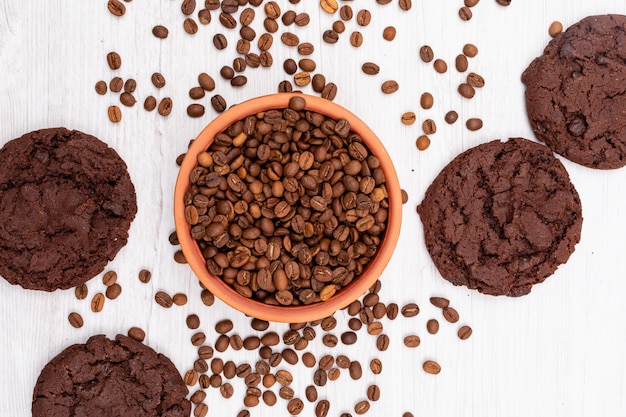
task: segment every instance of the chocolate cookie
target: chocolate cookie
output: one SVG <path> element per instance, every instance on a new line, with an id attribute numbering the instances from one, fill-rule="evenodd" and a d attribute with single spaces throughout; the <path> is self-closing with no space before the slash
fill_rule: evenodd
<path id="1" fill-rule="evenodd" d="M 135 192 L 125 163 L 116 152 L 97 138 L 78 131 L 69 131 L 65 127 L 31 132 L 7 143 L 0 150 L 0 159 L 3 163 L 0 168 L 0 275 L 13 284 L 18 284 L 25 288 L 49 291 L 73 287 L 97 275 L 127 242 L 128 230 L 137 210 Z"/>
<path id="2" fill-rule="evenodd" d="M 526 107 L 531 126 L 537 137 L 554 151 L 572 161 L 591 168 L 608 169 L 619 168 L 626 164 L 626 15 L 602 15 L 585 18 L 551 40 L 540 57 L 536 58 L 523 73 L 522 80 L 526 87 Z"/>
<path id="3" fill-rule="evenodd" d="M 175 366 L 165 355 L 156 353 L 152 348 L 123 335 L 117 335 L 114 341 L 102 335 L 92 336 L 85 344 L 76 344 L 68 347 L 50 361 L 43 369 L 37 381 L 33 394 L 32 417 L 117 417 L 122 416 L 145 417 L 185 417 L 190 415 L 190 403 L 186 398 L 188 390 Z"/>
<path id="4" fill-rule="evenodd" d="M 542 282 L 561 264 L 567 261 L 580 237 L 582 222 L 582 211 L 579 197 L 564 167 L 545 146 L 522 138 L 516 138 L 503 142 L 496 140 L 470 149 L 459 155 L 444 168 L 427 190 L 424 199 L 417 209 L 423 223 L 426 246 L 441 275 L 450 282 L 493 295 L 521 296 L 530 292 L 532 285 Z"/>

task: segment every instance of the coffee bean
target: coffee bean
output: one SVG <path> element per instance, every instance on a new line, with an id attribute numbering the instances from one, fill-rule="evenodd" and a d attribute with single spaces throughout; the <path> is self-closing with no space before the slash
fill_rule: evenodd
<path id="1" fill-rule="evenodd" d="M 423 132 L 427 135 L 431 135 L 435 133 L 436 133 L 436 123 L 431 119 L 425 119 L 422 124 L 422 128 Z"/>
<path id="2" fill-rule="evenodd" d="M 465 44 L 463 48 L 463 54 L 470 58 L 474 57 L 478 54 L 478 50 L 476 46 L 472 44 Z"/>
<path id="3" fill-rule="evenodd" d="M 176 293 L 172 298 L 174 304 L 178 306 L 182 306 L 186 304 L 188 300 L 188 299 L 186 295 L 182 293 Z"/>
<path id="4" fill-rule="evenodd" d="M 421 60 L 426 63 L 427 63 L 431 62 L 434 58 L 434 53 L 431 47 L 427 45 L 425 45 L 421 47 L 419 52 Z"/>
<path id="5" fill-rule="evenodd" d="M 314 402 L 318 399 L 318 394 L 317 390 L 314 385 L 310 385 L 306 387 L 305 391 L 305 395 L 308 401 L 310 402 Z"/>
<path id="6" fill-rule="evenodd" d="M 379 73 L 380 69 L 378 65 L 372 62 L 367 62 L 362 65 L 362 70 L 365 74 L 370 75 L 375 75 Z"/>
<path id="7" fill-rule="evenodd" d="M 111 91 L 116 93 L 121 91 L 123 87 L 124 82 L 122 78 L 120 77 L 113 77 L 110 82 L 109 87 Z"/>
<path id="8" fill-rule="evenodd" d="M 484 87 L 485 83 L 483 77 L 478 74 L 472 72 L 468 74 L 467 79 L 467 83 L 471 86 L 475 88 L 480 88 Z"/>
<path id="9" fill-rule="evenodd" d="M 370 370 L 371 370 L 373 374 L 377 375 L 381 373 L 382 371 L 382 363 L 380 359 L 376 358 L 374 359 L 372 359 L 370 363 Z"/>
<path id="10" fill-rule="evenodd" d="M 195 314 L 192 314 L 187 316 L 186 321 L 187 327 L 190 329 L 197 329 L 200 325 L 200 321 L 199 317 Z"/>
<path id="11" fill-rule="evenodd" d="M 335 360 L 333 356 L 331 355 L 324 355 L 319 361 L 319 368 L 325 371 L 327 371 L 331 369 L 334 365 L 335 364 Z"/>
<path id="12" fill-rule="evenodd" d="M 234 393 L 234 387 L 229 383 L 227 382 L 220 386 L 220 394 L 221 394 L 223 398 L 227 399 L 232 397 Z"/>
<path id="13" fill-rule="evenodd" d="M 192 35 L 196 34 L 198 30 L 198 26 L 196 22 L 193 18 L 186 18 L 183 23 L 183 28 L 186 33 L 190 35 Z"/>
<path id="14" fill-rule="evenodd" d="M 399 306 L 395 303 L 391 303 L 387 305 L 387 308 L 386 315 L 388 319 L 393 320 L 397 317 L 399 310 Z"/>
<path id="15" fill-rule="evenodd" d="M 114 123 L 118 123 L 120 122 L 122 118 L 122 114 L 120 109 L 118 106 L 112 105 L 113 106 L 109 106 L 107 111 L 108 115 L 110 121 Z"/>
<path id="16" fill-rule="evenodd" d="M 496 0 L 496 3 L 502 6 L 509 6 L 511 2 L 511 0 Z"/>
<path id="17" fill-rule="evenodd" d="M 84 324 L 82 316 L 78 313 L 77 312 L 73 312 L 68 315 L 68 320 L 71 326 L 75 328 L 81 328 Z"/>
<path id="18" fill-rule="evenodd" d="M 299 60 L 298 65 L 302 70 L 307 72 L 311 72 L 315 71 L 316 67 L 316 62 L 311 59 L 303 59 Z"/>
<path id="19" fill-rule="evenodd" d="M 465 98 L 470 99 L 475 95 L 475 90 L 470 84 L 466 83 L 460 83 L 458 87 L 458 91 L 461 96 Z"/>
<path id="20" fill-rule="evenodd" d="M 211 98 L 211 102 L 212 106 L 216 112 L 220 113 L 224 111 L 226 108 L 226 103 L 224 99 L 221 95 L 216 95 Z"/>
<path id="21" fill-rule="evenodd" d="M 307 13 L 303 12 L 302 13 L 298 13 L 295 18 L 294 21 L 296 25 L 302 27 L 308 25 L 310 21 L 310 17 Z"/>
<path id="22" fill-rule="evenodd" d="M 184 379 L 185 384 L 189 386 L 194 386 L 198 381 L 198 375 L 197 371 L 193 370 L 188 370 L 185 374 L 183 379 Z"/>
<path id="23" fill-rule="evenodd" d="M 336 0 L 320 0 L 320 5 L 321 7 L 326 13 L 333 14 L 338 10 L 338 5 Z"/>
<path id="24" fill-rule="evenodd" d="M 193 404 L 198 404 L 202 402 L 203 402 L 206 397 L 206 392 L 202 390 L 197 390 L 191 395 L 190 400 Z"/>
<path id="25" fill-rule="evenodd" d="M 462 340 L 466 340 L 467 339 L 471 336 L 472 332 L 472 328 L 469 326 L 465 325 L 461 327 L 460 327 L 457 333 L 458 337 Z"/>
<path id="26" fill-rule="evenodd" d="M 412 0 L 399 0 L 399 8 L 400 6 L 401 10 L 406 11 L 410 10 L 412 7 Z"/>
<path id="27" fill-rule="evenodd" d="M 302 356 L 302 361 L 305 366 L 310 368 L 316 365 L 316 359 L 313 354 L 309 352 L 305 352 Z"/>
<path id="28" fill-rule="evenodd" d="M 367 330 L 368 334 L 373 335 L 378 335 L 382 333 L 383 327 L 382 323 L 378 322 L 373 322 L 368 325 Z"/>
<path id="29" fill-rule="evenodd" d="M 420 104 L 423 109 L 429 109 L 433 107 L 434 101 L 432 94 L 426 92 L 421 95 L 420 100 Z"/>
<path id="30" fill-rule="evenodd" d="M 434 62 L 434 67 L 435 71 L 439 73 L 443 73 L 447 72 L 447 64 L 444 60 L 440 59 L 436 59 Z"/>
<path id="31" fill-rule="evenodd" d="M 430 145 L 430 138 L 426 135 L 421 135 L 417 138 L 416 143 L 416 147 L 421 151 L 426 150 Z"/>
<path id="32" fill-rule="evenodd" d="M 458 118 L 458 114 L 457 112 L 452 110 L 446 113 L 444 118 L 445 120 L 448 124 L 452 124 L 456 122 Z"/>
<path id="33" fill-rule="evenodd" d="M 548 31 L 549 35 L 554 38 L 556 36 L 562 32 L 563 28 L 563 26 L 561 22 L 557 21 L 553 21 L 550 25 Z"/>
<path id="34" fill-rule="evenodd" d="M 296 46 L 300 43 L 298 36 L 290 32 L 286 32 L 281 35 L 281 40 L 284 45 L 289 46 L 291 47 Z"/>
<path id="35" fill-rule="evenodd" d="M 419 306 L 415 303 L 407 303 L 402 307 L 401 312 L 404 317 L 414 317 L 418 315 L 420 311 Z"/>
<path id="36" fill-rule="evenodd" d="M 380 388 L 376 385 L 370 385 L 367 389 L 367 396 L 370 401 L 378 401 L 380 398 Z"/>
<path id="37" fill-rule="evenodd" d="M 169 308 L 173 305 L 173 301 L 170 295 L 163 291 L 158 291 L 155 295 L 155 301 L 161 306 L 165 308 Z"/>
<path id="38" fill-rule="evenodd" d="M 88 294 L 88 289 L 87 285 L 83 283 L 75 287 L 75 296 L 77 300 L 82 300 L 86 298 Z"/>
<path id="39" fill-rule="evenodd" d="M 225 49 L 227 47 L 228 43 L 227 39 L 223 34 L 219 33 L 213 36 L 213 45 L 214 45 L 216 49 L 221 50 Z"/>
<path id="40" fill-rule="evenodd" d="M 211 19 L 211 15 L 208 9 L 201 9 L 198 13 L 198 21 L 203 25 L 207 25 L 210 23 Z"/>
<path id="41" fill-rule="evenodd" d="M 116 283 L 111 285 L 106 289 L 105 294 L 107 299 L 113 300 L 117 298 L 121 294 L 122 288 L 119 284 Z"/>
<path id="42" fill-rule="evenodd" d="M 153 96 L 149 96 L 145 99 L 144 104 L 144 109 L 147 111 L 152 111 L 156 108 L 157 104 L 156 98 Z"/>
<path id="43" fill-rule="evenodd" d="M 198 77 L 198 81 L 200 86 L 201 87 L 206 91 L 213 91 L 215 88 L 215 82 L 213 78 L 209 75 L 205 73 L 201 73 Z"/>
<path id="44" fill-rule="evenodd" d="M 166 26 L 160 25 L 155 25 L 152 30 L 152 34 L 156 37 L 160 39 L 164 39 L 168 37 L 169 33 L 169 31 Z"/>
<path id="45" fill-rule="evenodd" d="M 214 296 L 209 290 L 204 289 L 201 293 L 201 299 L 204 305 L 206 306 L 210 306 L 214 304 L 215 297 Z"/>
<path id="46" fill-rule="evenodd" d="M 189 95 L 191 99 L 197 100 L 203 98 L 205 95 L 205 91 L 202 87 L 196 86 L 198 87 L 194 87 L 189 90 Z"/>
<path id="47" fill-rule="evenodd" d="M 301 413 L 304 407 L 303 401 L 298 398 L 293 398 L 295 399 L 290 400 L 287 406 L 287 408 L 288 412 L 292 415 L 297 415 Z M 331 0 L 321 0 L 324 1 L 333 1 Z"/>
<path id="48" fill-rule="evenodd" d="M 453 308 L 448 306 L 443 308 L 443 315 L 446 320 L 451 323 L 456 323 L 459 319 L 459 315 L 457 311 Z"/>
<path id="49" fill-rule="evenodd" d="M 352 361 L 348 369 L 349 369 L 349 373 L 351 377 L 353 380 L 357 380 L 361 378 L 362 374 L 362 370 L 360 362 L 356 361 Z"/>
<path id="50" fill-rule="evenodd" d="M 222 26 L 228 29 L 233 29 L 237 26 L 237 22 L 235 18 L 231 14 L 222 12 L 219 16 L 219 19 L 218 19 Z"/>
<path id="51" fill-rule="evenodd" d="M 161 88 L 165 86 L 166 82 L 166 81 L 163 75 L 157 72 L 156 72 L 152 74 L 151 79 L 151 80 L 153 84 L 156 88 Z"/>
<path id="52" fill-rule="evenodd" d="M 483 123 L 481 119 L 477 118 L 471 118 L 466 121 L 466 125 L 467 129 L 471 131 L 475 131 L 480 129 L 483 127 Z"/>
<path id="53" fill-rule="evenodd" d="M 105 299 L 104 294 L 100 293 L 96 293 L 92 299 L 91 304 L 91 310 L 96 313 L 102 311 L 104 304 Z"/>
<path id="54" fill-rule="evenodd" d="M 205 110 L 204 106 L 200 104 L 195 103 L 190 105 L 187 108 L 187 112 L 188 116 L 195 118 L 203 116 L 205 112 Z"/>
<path id="55" fill-rule="evenodd" d="M 198 356 L 202 359 L 203 359 L 207 360 L 212 358 L 214 353 L 214 351 L 212 347 L 208 346 L 200 346 L 198 349 Z"/>
<path id="56" fill-rule="evenodd" d="M 339 38 L 339 34 L 335 31 L 330 29 L 325 31 L 324 30 L 322 37 L 323 41 L 329 44 L 333 44 L 337 42 Z"/>
<path id="57" fill-rule="evenodd" d="M 136 99 L 135 98 L 131 93 L 125 92 L 120 95 L 120 103 L 127 107 L 132 107 L 136 103 Z"/>
<path id="58" fill-rule="evenodd" d="M 196 0 L 183 0 L 182 4 L 181 5 L 181 10 L 183 14 L 187 16 L 192 14 L 195 10 L 196 6 Z"/>
<path id="59" fill-rule="evenodd" d="M 321 93 L 326 85 L 326 79 L 324 75 L 322 74 L 315 74 L 312 79 L 311 83 L 313 91 L 318 92 L 316 93 Z"/>
<path id="60" fill-rule="evenodd" d="M 315 411 L 315 416 L 318 417 L 326 417 L 328 414 L 330 407 L 330 403 L 329 401 L 324 399 L 325 400 L 321 400 L 316 404 Z"/>
<path id="61" fill-rule="evenodd" d="M 404 338 L 404 345 L 409 348 L 414 348 L 419 346 L 421 342 L 419 336 L 415 335 L 409 335 L 405 337 Z"/>
<path id="62" fill-rule="evenodd" d="M 401 198 L 402 204 L 406 204 L 408 201 L 408 193 L 403 189 L 401 189 Z"/>
<path id="63" fill-rule="evenodd" d="M 314 372 L 313 379 L 314 384 L 318 386 L 322 386 L 326 385 L 327 381 L 327 373 L 323 369 L 319 369 Z"/>
<path id="64" fill-rule="evenodd" d="M 435 319 L 429 319 L 426 324 L 427 330 L 430 334 L 436 334 L 439 330 L 439 322 Z"/>
<path id="65" fill-rule="evenodd" d="M 397 82 L 393 80 L 389 80 L 382 83 L 381 89 L 384 94 L 391 94 L 396 92 L 399 88 L 399 86 Z"/>
<path id="66" fill-rule="evenodd" d="M 384 40 L 391 41 L 395 39 L 396 33 L 396 28 L 392 26 L 388 26 L 383 29 L 383 33 L 382 35 Z"/>
<path id="67" fill-rule="evenodd" d="M 107 55 L 107 62 L 110 68 L 110 69 L 115 70 L 119 69 L 121 67 L 121 63 L 122 63 L 120 55 L 116 52 L 109 52 Z"/>
<path id="68" fill-rule="evenodd" d="M 172 98 L 166 97 L 162 99 L 161 100 L 158 106 L 158 113 L 162 116 L 167 116 L 171 113 L 173 106 Z"/>
<path id="69" fill-rule="evenodd" d="M 126 11 L 125 5 L 121 2 L 118 0 L 109 0 L 107 4 L 107 9 L 108 7 L 109 12 L 115 16 L 119 17 L 124 15 Z"/>
<path id="70" fill-rule="evenodd" d="M 95 89 L 98 95 L 104 95 L 106 94 L 108 89 L 107 86 L 106 82 L 102 81 L 98 81 L 95 85 Z"/>
<path id="71" fill-rule="evenodd" d="M 468 63 L 467 58 L 464 54 L 458 54 L 455 60 L 455 67 L 457 71 L 462 73 L 463 72 L 467 71 L 468 67 Z"/>
<path id="72" fill-rule="evenodd" d="M 132 327 L 128 330 L 127 334 L 129 337 L 137 341 L 142 342 L 145 338 L 146 335 L 144 330 L 138 327 Z"/>
<path id="73" fill-rule="evenodd" d="M 265 33 L 260 36 L 257 44 L 259 49 L 262 51 L 267 51 L 271 47 L 273 43 L 273 39 L 272 35 L 268 33 Z"/>
<path id="74" fill-rule="evenodd" d="M 312 55 L 314 51 L 314 45 L 308 42 L 303 42 L 298 45 L 297 50 L 300 55 L 307 56 Z"/>
<path id="75" fill-rule="evenodd" d="M 440 365 L 436 362 L 431 360 L 428 360 L 423 363 L 423 367 L 424 371 L 430 374 L 436 374 L 440 373 L 441 369 Z"/>
<path id="76" fill-rule="evenodd" d="M 306 72 L 307 71 L 303 71 L 294 75 L 294 82 L 297 86 L 302 87 L 307 85 L 310 83 L 311 79 L 310 73 Z"/>
<path id="77" fill-rule="evenodd" d="M 335 33 L 340 34 L 344 32 L 345 30 L 345 25 L 343 21 L 338 20 L 338 21 L 333 22 L 332 27 L 332 31 L 337 32 Z"/>
<path id="78" fill-rule="evenodd" d="M 277 401 L 277 398 L 274 392 L 267 390 L 263 392 L 262 396 L 263 400 L 266 405 L 271 406 L 275 405 Z"/>
<path id="79" fill-rule="evenodd" d="M 351 33 L 350 40 L 350 44 L 354 47 L 359 47 L 361 46 L 363 42 L 363 37 L 360 31 L 355 31 Z"/>
<path id="80" fill-rule="evenodd" d="M 473 14 L 470 8 L 465 6 L 464 6 L 459 9 L 458 13 L 461 20 L 466 21 L 470 20 L 472 18 Z"/>
<path id="81" fill-rule="evenodd" d="M 363 400 L 361 401 L 360 401 L 355 405 L 354 410 L 357 415 L 361 415 L 366 413 L 369 411 L 370 405 L 368 401 L 364 400 Z"/>
<path id="82" fill-rule="evenodd" d="M 362 9 L 357 13 L 357 17 L 356 20 L 358 25 L 361 26 L 368 26 L 371 21 L 371 14 L 368 10 L 364 9 Z"/>
<path id="83" fill-rule="evenodd" d="M 479 0 L 464 0 L 464 5 L 468 7 L 474 7 L 477 3 L 478 5 Z"/>
<path id="84" fill-rule="evenodd" d="M 416 114 L 413 112 L 405 112 L 401 117 L 401 122 L 406 125 L 412 125 L 416 120 Z"/>

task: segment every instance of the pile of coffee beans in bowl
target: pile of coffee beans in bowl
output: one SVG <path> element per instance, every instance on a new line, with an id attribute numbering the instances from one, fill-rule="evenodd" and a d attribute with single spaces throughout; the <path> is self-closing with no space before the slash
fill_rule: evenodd
<path id="1" fill-rule="evenodd" d="M 286 108 L 265 110 L 237 121 L 216 136 L 206 151 L 197 154 L 197 165 L 190 174 L 191 187 L 184 194 L 185 218 L 204 258 L 209 272 L 220 278 L 242 296 L 271 305 L 307 305 L 328 300 L 362 273 L 377 252 L 386 231 L 389 203 L 388 191 L 380 161 L 352 129 L 348 120 L 331 118 L 318 112 L 307 110 L 305 97 L 293 94 Z"/>

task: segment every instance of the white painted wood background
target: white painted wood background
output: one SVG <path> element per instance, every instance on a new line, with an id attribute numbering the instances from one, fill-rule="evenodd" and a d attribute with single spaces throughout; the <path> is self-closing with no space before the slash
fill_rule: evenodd
<path id="1" fill-rule="evenodd" d="M 345 2 L 356 11 L 366 6 L 372 13 L 371 25 L 361 29 L 352 20 L 336 45 L 323 44 L 320 34 L 339 18 L 320 11 L 318 2 L 306 0 L 294 6 L 283 0 L 280 7 L 309 13 L 312 21 L 306 28 L 289 27 L 302 41 L 314 42 L 317 68 L 340 87 L 335 101 L 356 113 L 376 131 L 394 160 L 402 187 L 408 191 L 399 245 L 383 277 L 383 302 L 418 302 L 422 310 L 419 317 L 384 323 L 393 344 L 386 353 L 377 352 L 372 337 L 361 331 L 357 345 L 329 350 L 318 340 L 309 347 L 319 358 L 324 352 L 344 353 L 363 362 L 364 377 L 353 382 L 344 370 L 340 380 L 318 390 L 321 398 L 331 399 L 331 415 L 338 416 L 364 397 L 368 384 L 378 383 L 383 394 L 367 415 L 400 417 L 407 410 L 418 416 L 535 417 L 626 416 L 626 280 L 624 276 L 625 196 L 626 169 L 599 172 L 563 160 L 582 199 L 584 219 L 582 238 L 569 262 L 523 299 L 495 298 L 450 285 L 439 276 L 425 249 L 415 207 L 440 169 L 459 152 L 490 139 L 518 136 L 533 138 L 525 114 L 520 74 L 550 39 L 546 29 L 554 19 L 567 26 L 590 14 L 626 13 L 626 0 L 568 1 L 514 0 L 509 8 L 484 0 L 473 8 L 474 19 L 463 23 L 456 14 L 462 0 L 415 0 L 411 11 L 401 12 L 396 1 L 383 7 L 372 1 Z M 198 120 L 186 116 L 187 94 L 201 71 L 212 74 L 228 104 L 275 91 L 280 80 L 286 79 L 281 63 L 288 57 L 298 58 L 295 49 L 282 46 L 277 32 L 273 46 L 274 66 L 270 69 L 247 69 L 248 86 L 235 90 L 219 78 L 219 69 L 235 57 L 236 32 L 221 28 L 216 18 L 192 37 L 183 32 L 179 0 L 131 1 L 122 19 L 108 14 L 105 0 L 0 1 L 0 144 L 39 128 L 64 126 L 94 134 L 115 148 L 126 161 L 137 190 L 139 212 L 131 227 L 129 243 L 106 268 L 117 270 L 123 291 L 116 301 L 107 300 L 101 314 L 90 313 L 89 300 L 77 301 L 72 290 L 52 293 L 27 291 L 0 280 L 0 416 L 29 416 L 33 386 L 42 367 L 63 348 L 100 332 L 112 336 L 138 325 L 147 331 L 146 343 L 169 356 L 183 373 L 191 367 L 196 354 L 184 321 L 187 314 L 198 313 L 210 341 L 214 340 L 213 324 L 221 318 L 232 318 L 240 335 L 250 335 L 249 319 L 219 302 L 209 309 L 200 303 L 198 282 L 186 266 L 173 263 L 168 236 L 173 229 L 172 198 L 177 168 L 173 160 L 214 115 L 206 96 L 207 116 Z M 119 101 L 116 95 L 97 96 L 93 84 L 116 75 L 136 78 L 139 103 L 132 109 L 123 108 L 123 121 L 115 126 L 107 120 L 106 107 Z M 485 76 L 486 85 L 471 101 L 460 98 L 455 87 L 464 77 L 453 69 L 454 58 L 468 41 L 476 44 L 481 52 L 470 61 L 470 69 Z M 236 416 L 245 392 L 242 381 L 234 381 L 235 395 L 226 402 L 215 389 L 208 394 L 209 416 Z M 447 324 L 427 300 L 431 295 L 447 296 L 462 315 L 458 325 Z M 141 109 L 142 101 L 149 94 L 174 98 L 174 111 L 167 119 Z M 152 301 L 156 290 L 188 293 L 188 305 L 165 310 Z M 428 151 L 418 152 L 414 145 L 424 118 L 434 118 L 439 128 Z M 418 59 L 418 48 L 427 43 L 451 68 L 442 76 Z M 304 388 L 312 382 L 312 369 L 293 366 L 295 392 L 304 400 Z M 287 415 L 285 400 L 271 408 L 262 404 L 251 411 L 253 416 Z M 216 31 L 227 33 L 230 44 L 226 51 L 216 51 L 210 39 Z M 444 370 L 435 377 L 420 370 L 424 359 L 437 359 Z M 122 69 L 109 71 L 104 56 L 113 49 L 122 55 Z M 474 116 L 483 118 L 486 126 L 478 132 L 468 132 L 461 121 Z M 422 345 L 411 351 L 402 346 L 402 337 L 413 332 L 421 335 Z M 419 96 L 426 90 L 436 96 L 433 110 L 419 110 Z M 396 79 L 401 89 L 388 97 L 379 92 L 382 81 Z M 159 92 L 149 83 L 152 72 L 161 71 L 169 83 Z M 378 62 L 381 72 L 372 78 L 359 71 L 364 61 Z M 170 37 L 162 42 L 150 34 L 156 23 L 170 27 Z M 71 310 L 82 313 L 85 327 L 74 330 L 66 319 Z M 254 363 L 256 353 L 228 351 L 223 357 Z M 408 127 L 400 124 L 400 115 L 409 109 L 418 113 L 418 123 Z M 457 327 L 469 323 L 475 332 L 467 342 L 456 339 Z M 374 377 L 366 366 L 374 356 L 383 360 L 383 374 Z M 364 40 L 362 48 L 352 48 L 347 40 L 352 30 L 361 30 Z M 424 325 L 429 318 L 438 318 L 442 326 L 438 335 L 428 335 Z M 382 40 L 382 29 L 389 25 L 397 26 L 397 38 L 391 43 Z M 140 284 L 136 275 L 142 267 L 154 272 L 150 285 Z M 449 127 L 442 116 L 452 108 L 460 112 L 460 121 Z M 90 296 L 104 289 L 99 275 L 88 283 Z M 337 335 L 346 327 L 347 315 L 339 311 Z M 260 35 L 263 11 L 258 8 L 254 26 Z M 305 401 L 304 415 L 313 415 L 313 406 Z M 272 328 L 282 333 L 287 326 L 275 324 Z"/>

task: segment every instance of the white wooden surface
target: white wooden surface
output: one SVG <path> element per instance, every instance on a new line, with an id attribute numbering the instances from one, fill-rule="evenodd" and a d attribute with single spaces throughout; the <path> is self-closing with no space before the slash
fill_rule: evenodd
<path id="1" fill-rule="evenodd" d="M 313 42 L 319 71 L 340 87 L 336 100 L 360 116 L 376 131 L 394 160 L 402 187 L 408 191 L 399 245 L 383 277 L 382 301 L 399 303 L 417 301 L 423 310 L 418 317 L 384 323 L 393 344 L 386 353 L 377 352 L 372 337 L 361 331 L 357 345 L 331 350 L 333 354 L 345 353 L 363 363 L 364 377 L 353 382 L 346 373 L 318 392 L 331 400 L 331 416 L 351 409 L 372 382 L 379 385 L 383 394 L 368 415 L 400 416 L 407 410 L 418 416 L 542 417 L 626 416 L 626 317 L 623 241 L 626 231 L 625 169 L 603 172 L 584 168 L 563 160 L 583 202 L 584 221 L 582 238 L 569 262 L 526 297 L 516 299 L 491 297 L 451 285 L 440 278 L 426 252 L 415 207 L 439 170 L 460 151 L 489 140 L 514 136 L 533 137 L 525 116 L 521 73 L 548 41 L 547 27 L 555 19 L 567 26 L 590 14 L 626 13 L 626 0 L 567 1 L 514 0 L 508 8 L 483 0 L 473 9 L 474 19 L 463 23 L 456 14 L 463 1 L 416 0 L 410 13 L 401 12 L 396 3 L 382 7 L 371 1 L 346 2 L 356 11 L 367 6 L 373 14 L 370 26 L 359 29 L 353 19 L 336 45 L 323 44 L 320 34 L 339 18 L 320 11 L 318 2 L 306 0 L 295 6 L 281 0 L 283 10 L 307 11 L 312 21 L 306 28 L 289 27 L 304 41 Z M 250 334 L 249 319 L 219 302 L 209 309 L 201 304 L 197 282 L 187 266 L 175 264 L 167 237 L 173 229 L 172 198 L 177 168 L 173 160 L 214 115 L 206 97 L 207 116 L 194 120 L 186 117 L 187 93 L 202 70 L 211 73 L 218 82 L 217 91 L 231 104 L 258 95 L 275 92 L 279 81 L 286 78 L 281 62 L 288 57 L 298 58 L 294 49 L 281 46 L 277 33 L 273 47 L 274 65 L 271 69 L 247 69 L 248 86 L 235 90 L 219 78 L 220 67 L 233 61 L 236 32 L 223 29 L 216 18 L 192 37 L 183 32 L 179 0 L 130 1 L 125 17 L 115 18 L 106 11 L 106 0 L 0 1 L 0 145 L 33 129 L 62 125 L 94 134 L 115 148 L 126 161 L 137 190 L 139 212 L 131 227 L 129 243 L 107 268 L 117 270 L 124 291 L 116 301 L 107 300 L 101 314 L 90 313 L 89 300 L 77 301 L 72 291 L 49 293 L 27 291 L 0 280 L 0 416 L 29 416 L 33 385 L 43 365 L 63 348 L 100 332 L 112 336 L 138 325 L 147 331 L 146 343 L 169 356 L 182 372 L 191 368 L 195 355 L 185 323 L 186 314 L 198 313 L 210 341 L 214 341 L 213 323 L 225 317 L 231 318 L 242 336 Z M 106 118 L 106 106 L 117 103 L 117 95 L 97 96 L 93 84 L 116 75 L 136 78 L 139 103 L 132 109 L 123 108 L 123 122 L 114 126 Z M 455 87 L 464 77 L 453 69 L 454 58 L 467 41 L 479 46 L 479 55 L 470 61 L 470 70 L 483 74 L 487 84 L 471 101 L 459 98 Z M 236 416 L 245 391 L 242 381 L 234 381 L 235 397 L 225 402 L 215 389 L 208 394 L 209 415 Z M 144 111 L 140 105 L 148 94 L 174 97 L 174 111 L 167 119 Z M 427 301 L 431 295 L 447 296 L 462 315 L 458 325 L 448 325 Z M 427 151 L 419 153 L 414 146 L 422 119 L 431 117 L 440 128 Z M 418 59 L 418 48 L 424 44 L 432 45 L 436 55 L 446 60 L 451 70 L 442 76 Z M 188 293 L 188 305 L 165 310 L 152 301 L 156 290 Z M 304 399 L 304 388 L 313 381 L 310 368 L 292 367 L 295 391 Z M 262 405 L 252 410 L 254 416 L 287 415 L 284 399 L 272 408 Z M 112 73 L 104 58 L 112 49 L 122 54 L 123 68 Z M 229 49 L 217 52 L 210 41 L 217 30 L 228 34 Z M 410 332 L 420 334 L 423 344 L 413 351 L 402 347 L 402 338 Z M 437 359 L 444 369 L 435 377 L 420 370 L 424 359 Z M 486 127 L 477 132 L 468 132 L 461 121 L 474 116 L 483 118 Z M 360 65 L 367 60 L 380 64 L 381 73 L 373 78 L 360 73 Z M 151 27 L 160 23 L 170 27 L 170 37 L 162 42 L 150 35 Z M 378 88 L 386 79 L 397 79 L 401 90 L 386 97 Z M 430 90 L 436 100 L 433 110 L 419 110 L 419 95 Z M 254 363 L 256 353 L 227 351 L 223 358 Z M 161 71 L 169 83 L 159 92 L 148 81 L 153 71 Z M 418 113 L 418 123 L 407 128 L 399 122 L 400 115 L 409 109 Z M 384 374 L 374 377 L 366 366 L 372 357 L 381 357 Z M 347 41 L 352 29 L 364 33 L 364 45 L 356 50 Z M 81 312 L 85 327 L 74 330 L 66 319 L 71 311 Z M 475 332 L 467 342 L 455 338 L 460 324 L 470 324 Z M 438 335 L 427 335 L 425 321 L 435 317 L 443 324 Z M 382 29 L 389 24 L 397 27 L 398 35 L 391 44 L 382 39 Z M 142 267 L 154 272 L 150 285 L 140 284 L 136 275 Z M 460 121 L 449 127 L 442 116 L 452 108 L 460 112 Z M 90 296 L 104 289 L 99 275 L 88 283 Z M 318 357 L 328 351 L 319 339 L 309 347 Z M 346 327 L 347 315 L 339 311 L 337 335 Z M 263 11 L 258 8 L 254 26 L 260 35 Z M 307 400 L 303 415 L 313 415 L 313 406 Z M 275 324 L 272 328 L 282 333 L 287 326 Z"/>

